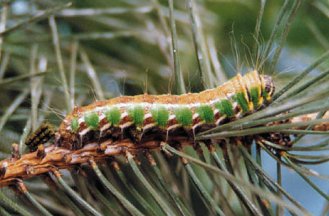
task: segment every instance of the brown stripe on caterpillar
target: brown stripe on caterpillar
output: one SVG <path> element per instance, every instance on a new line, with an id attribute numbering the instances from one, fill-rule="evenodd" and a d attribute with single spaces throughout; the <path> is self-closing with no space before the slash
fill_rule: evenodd
<path id="1" fill-rule="evenodd" d="M 56 145 L 71 149 L 78 149 L 91 142 L 95 142 L 100 143 L 105 140 L 110 138 L 116 140 L 131 138 L 137 143 L 144 139 L 156 131 L 162 133 L 158 136 L 165 140 L 170 136 L 182 135 L 187 136 L 216 126 L 226 121 L 230 121 L 252 112 L 262 107 L 267 103 L 269 103 L 274 92 L 274 85 L 272 80 L 269 76 L 261 75 L 255 70 L 243 76 L 238 75 L 222 85 L 216 88 L 203 91 L 199 93 L 192 93 L 180 95 L 149 95 L 125 96 L 103 101 L 99 101 L 84 107 L 76 107 L 72 113 L 65 118 L 56 134 Z"/>

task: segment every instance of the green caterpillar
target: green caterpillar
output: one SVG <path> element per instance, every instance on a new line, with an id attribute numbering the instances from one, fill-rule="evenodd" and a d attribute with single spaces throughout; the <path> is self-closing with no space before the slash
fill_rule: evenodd
<path id="1" fill-rule="evenodd" d="M 227 121 L 255 111 L 270 102 L 275 89 L 271 77 L 265 75 L 261 75 L 255 70 L 243 76 L 239 74 L 224 84 L 216 88 L 203 91 L 199 93 L 192 93 L 180 95 L 148 95 L 124 96 L 104 101 L 99 101 L 84 107 L 76 107 L 72 113 L 63 120 L 56 135 L 56 145 L 70 149 L 77 149 L 81 148 L 87 144 L 96 142 L 100 143 L 110 139 L 117 140 L 129 137 L 137 142 L 141 142 L 149 137 L 167 140 L 170 136 L 183 135 L 188 136 L 216 126 Z"/>

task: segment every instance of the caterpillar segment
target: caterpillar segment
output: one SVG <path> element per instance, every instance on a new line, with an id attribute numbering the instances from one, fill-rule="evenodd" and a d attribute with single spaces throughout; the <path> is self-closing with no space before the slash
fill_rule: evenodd
<path id="1" fill-rule="evenodd" d="M 94 142 L 101 144 L 109 139 L 114 140 L 122 140 L 126 138 L 130 138 L 137 144 L 150 140 L 152 134 L 157 134 L 156 138 L 163 141 L 169 141 L 170 137 L 179 136 L 187 136 L 193 139 L 195 134 L 199 132 L 204 131 L 222 123 L 249 114 L 265 105 L 270 101 L 274 91 L 274 86 L 272 80 L 269 76 L 261 75 L 255 70 L 243 76 L 239 74 L 219 87 L 213 89 L 209 89 L 199 93 L 191 93 L 180 95 L 149 95 L 125 96 L 103 101 L 99 101 L 84 107 L 76 107 L 72 113 L 63 120 L 56 135 L 56 145 L 62 147 L 69 149 L 79 149 L 89 143 Z"/>

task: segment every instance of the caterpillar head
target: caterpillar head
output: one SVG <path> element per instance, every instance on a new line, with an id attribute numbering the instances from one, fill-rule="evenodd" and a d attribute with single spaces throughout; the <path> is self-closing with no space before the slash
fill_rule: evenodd
<path id="1" fill-rule="evenodd" d="M 275 91 L 275 88 L 272 77 L 267 75 L 264 75 L 262 76 L 263 80 L 263 88 L 262 92 L 263 96 L 264 97 L 266 101 L 270 101 Z"/>

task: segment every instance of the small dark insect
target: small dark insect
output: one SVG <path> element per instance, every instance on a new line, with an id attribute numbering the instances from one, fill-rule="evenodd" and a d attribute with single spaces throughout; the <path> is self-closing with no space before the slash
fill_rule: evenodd
<path id="1" fill-rule="evenodd" d="M 25 142 L 25 143 L 31 151 L 35 151 L 38 147 L 38 145 L 42 144 L 47 142 L 54 137 L 55 131 L 54 126 L 47 122 L 45 122 L 41 124 L 41 125 L 38 129 L 28 136 Z"/>

